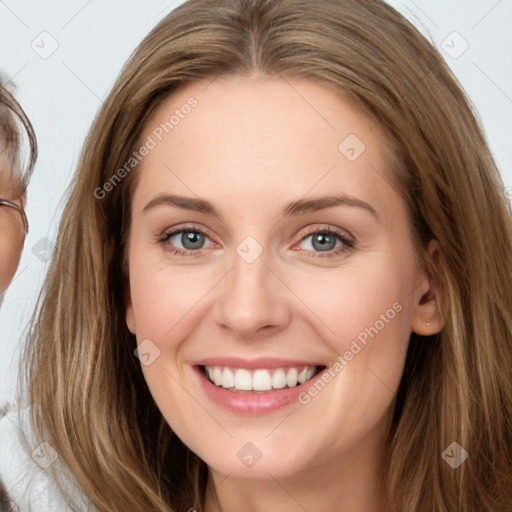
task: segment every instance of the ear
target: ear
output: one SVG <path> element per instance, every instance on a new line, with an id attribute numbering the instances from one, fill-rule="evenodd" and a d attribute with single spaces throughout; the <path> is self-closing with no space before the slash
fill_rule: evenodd
<path id="1" fill-rule="evenodd" d="M 444 327 L 445 323 L 442 313 L 443 296 L 442 295 L 443 291 L 440 285 L 439 279 L 435 279 L 438 274 L 437 269 L 441 250 L 437 240 L 432 240 L 429 244 L 427 254 L 424 259 L 424 267 L 419 277 L 421 281 L 414 293 L 414 309 L 411 330 L 419 335 L 426 336 L 432 335 L 437 333 Z"/>
<path id="2" fill-rule="evenodd" d="M 135 335 L 136 331 L 135 317 L 134 314 L 132 301 L 131 296 L 131 292 L 128 280 L 125 282 L 124 293 L 125 297 L 126 319 L 126 323 L 128 328 L 131 333 Z"/>

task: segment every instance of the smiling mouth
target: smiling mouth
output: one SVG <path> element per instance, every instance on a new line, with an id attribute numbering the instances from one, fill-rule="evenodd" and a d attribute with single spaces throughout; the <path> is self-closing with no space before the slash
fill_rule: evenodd
<path id="1" fill-rule="evenodd" d="M 280 390 L 293 388 L 303 384 L 311 379 L 321 371 L 327 367 L 323 366 L 311 366 L 289 367 L 266 369 L 255 369 L 235 368 L 224 366 L 201 366 L 202 373 L 208 381 L 218 387 L 223 388 L 228 391 L 239 393 L 250 393 L 255 394 L 272 392 Z"/>

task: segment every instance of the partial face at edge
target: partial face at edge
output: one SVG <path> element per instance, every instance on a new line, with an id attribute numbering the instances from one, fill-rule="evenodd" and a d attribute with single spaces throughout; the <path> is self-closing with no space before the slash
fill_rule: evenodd
<path id="1" fill-rule="evenodd" d="M 9 285 L 15 273 L 18 266 L 25 239 L 25 232 L 21 214 L 12 208 L 4 206 L 0 206 L 0 294 L 3 294 Z M 22 207 L 22 200 L 19 196 L 19 188 L 15 184 L 8 166 L 11 165 L 4 156 L 0 153 L 0 198 L 9 200 Z"/>
<path id="2" fill-rule="evenodd" d="M 133 197 L 129 252 L 129 284 L 126 319 L 144 354 L 142 370 L 155 401 L 174 432 L 211 467 L 223 473 L 247 477 L 286 476 L 339 457 L 349 457 L 358 452 L 369 458 L 382 440 L 401 376 L 411 331 L 430 335 L 442 328 L 431 283 L 416 263 L 404 202 L 385 179 L 390 151 L 377 127 L 351 104 L 330 90 L 306 79 L 290 81 L 232 77 L 189 85 L 171 96 L 151 117 L 140 140 L 150 148 L 139 165 L 140 177 Z M 318 376 L 302 385 L 302 398 L 266 410 L 227 406 L 219 394 L 234 393 L 209 383 L 200 370 L 205 361 L 228 367 L 254 362 L 272 375 L 279 363 L 287 372 L 295 361 L 328 368 L 332 377 L 319 392 L 310 391 Z M 325 196 L 345 196 L 353 201 L 314 211 L 304 210 L 283 216 L 284 205 Z M 162 195 L 208 200 L 219 215 L 177 207 Z M 240 463 L 239 451 L 249 440 L 264 456 L 251 469 Z"/>

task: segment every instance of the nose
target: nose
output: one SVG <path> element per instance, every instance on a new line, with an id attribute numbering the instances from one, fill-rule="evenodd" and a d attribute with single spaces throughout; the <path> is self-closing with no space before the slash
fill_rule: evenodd
<path id="1" fill-rule="evenodd" d="M 290 298 L 286 291 L 286 287 L 271 267 L 264 251 L 255 261 L 248 263 L 235 254 L 233 267 L 223 281 L 222 285 L 219 289 L 220 294 L 217 303 L 217 320 L 220 325 L 230 330 L 237 337 L 248 340 L 262 336 L 268 336 L 285 328 L 291 317 L 290 306 L 288 302 Z"/>

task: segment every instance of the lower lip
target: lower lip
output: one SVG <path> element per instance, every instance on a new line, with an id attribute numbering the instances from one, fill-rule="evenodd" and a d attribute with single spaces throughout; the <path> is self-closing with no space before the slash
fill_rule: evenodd
<path id="1" fill-rule="evenodd" d="M 268 414 L 283 408 L 295 402 L 297 403 L 299 394 L 311 386 L 311 382 L 316 381 L 321 375 L 324 370 L 320 371 L 311 379 L 302 384 L 296 386 L 292 388 L 286 388 L 260 393 L 230 391 L 222 387 L 217 386 L 210 381 L 204 374 L 202 368 L 198 367 L 194 367 L 203 388 L 208 397 L 217 404 L 230 411 L 238 414 L 255 415 L 261 415 Z"/>

